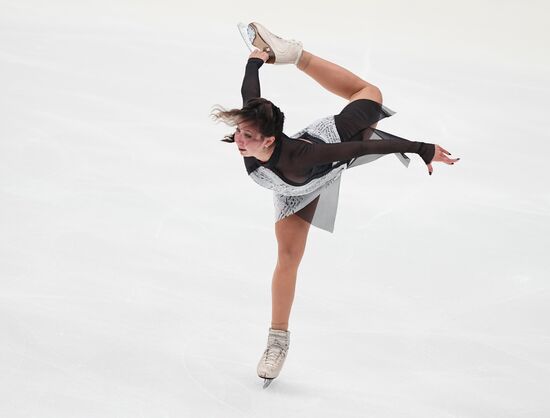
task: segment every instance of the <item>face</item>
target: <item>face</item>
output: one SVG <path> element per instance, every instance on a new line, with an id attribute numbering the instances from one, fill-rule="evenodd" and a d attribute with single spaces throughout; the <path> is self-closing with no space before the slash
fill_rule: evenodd
<path id="1" fill-rule="evenodd" d="M 252 122 L 248 121 L 244 121 L 237 125 L 234 137 L 235 142 L 242 156 L 258 156 L 265 152 L 265 145 L 269 146 L 271 142 L 269 138 L 265 137 L 260 133 Z"/>

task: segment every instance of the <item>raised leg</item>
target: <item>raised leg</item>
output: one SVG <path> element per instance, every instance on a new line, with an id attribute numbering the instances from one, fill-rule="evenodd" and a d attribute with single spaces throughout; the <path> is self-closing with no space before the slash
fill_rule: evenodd
<path id="1" fill-rule="evenodd" d="M 272 281 L 272 321 L 271 326 L 273 329 L 288 330 L 288 324 L 292 305 L 294 298 L 297 273 L 298 268 L 304 253 L 310 224 L 294 214 L 275 223 L 275 231 L 278 244 L 278 258 Z"/>
<path id="2" fill-rule="evenodd" d="M 380 89 L 374 85 L 367 82 L 348 70 L 336 64 L 321 58 L 305 50 L 296 66 L 302 71 L 311 77 L 327 90 L 347 100 L 352 101 L 359 99 L 370 99 L 382 104 L 382 95 Z"/>
<path id="3" fill-rule="evenodd" d="M 303 49 L 301 42 L 282 38 L 274 34 L 257 22 L 252 22 L 247 26 L 239 25 L 242 36 L 249 48 L 255 47 L 270 54 L 267 63 L 284 64 L 294 63 L 301 70 L 310 76 L 328 90 L 350 101 L 361 99 L 369 99 L 382 103 L 382 96 L 380 90 L 375 86 L 360 78 L 345 68 L 323 59 Z"/>

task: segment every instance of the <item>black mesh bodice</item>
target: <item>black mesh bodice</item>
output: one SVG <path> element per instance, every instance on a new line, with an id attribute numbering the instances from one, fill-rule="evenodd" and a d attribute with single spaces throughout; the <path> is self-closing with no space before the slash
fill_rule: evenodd
<path id="1" fill-rule="evenodd" d="M 426 164 L 430 163 L 434 155 L 435 149 L 433 144 L 415 141 L 410 141 L 372 128 L 368 128 L 360 133 L 360 137 L 350 141 L 335 143 L 327 143 L 306 133 L 300 138 L 291 138 L 284 134 L 276 139 L 274 151 L 268 161 L 263 162 L 253 157 L 244 157 L 245 164 L 248 174 L 252 173 L 257 167 L 263 166 L 273 171 L 286 182 L 292 185 L 302 185 L 315 178 L 321 176 L 335 167 L 367 154 L 414 153 L 418 154 Z M 241 91 L 244 105 L 250 99 L 260 97 L 259 68 L 265 63 L 259 58 L 250 58 L 247 63 Z M 370 140 L 374 130 L 383 140 Z"/>

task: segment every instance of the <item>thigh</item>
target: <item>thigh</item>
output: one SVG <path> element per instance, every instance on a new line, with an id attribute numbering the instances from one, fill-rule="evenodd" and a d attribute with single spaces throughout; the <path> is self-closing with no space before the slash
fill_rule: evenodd
<path id="1" fill-rule="evenodd" d="M 275 232 L 278 244 L 278 251 L 279 261 L 294 264 L 299 264 L 304 253 L 307 240 L 307 236 L 310 228 L 310 223 L 301 218 L 298 214 L 293 214 L 275 223 Z"/>
<path id="2" fill-rule="evenodd" d="M 379 120 L 386 116 L 381 104 L 374 100 L 361 98 L 351 102 L 343 108 L 339 114 L 334 116 L 336 128 L 342 142 L 355 140 L 359 140 L 363 137 L 359 134 L 367 128 L 374 129 Z"/>

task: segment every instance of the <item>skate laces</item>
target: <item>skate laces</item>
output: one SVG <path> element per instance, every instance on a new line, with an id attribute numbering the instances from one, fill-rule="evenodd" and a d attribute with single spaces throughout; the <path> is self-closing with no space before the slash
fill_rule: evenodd
<path id="1" fill-rule="evenodd" d="M 264 354 L 265 363 L 272 366 L 276 365 L 279 358 L 286 355 L 286 349 L 285 345 L 277 340 L 275 340 L 266 350 Z"/>
<path id="2" fill-rule="evenodd" d="M 296 46 L 301 47 L 302 45 L 300 41 L 293 39 L 286 39 L 278 37 L 280 41 L 287 44 L 287 46 Z"/>
<path id="3" fill-rule="evenodd" d="M 297 40 L 293 39 L 291 39 L 283 38 L 268 31 L 271 35 L 280 41 L 284 43 L 285 43 L 297 46 L 301 46 L 301 42 Z"/>
<path id="4" fill-rule="evenodd" d="M 283 42 L 284 42 L 296 45 L 300 45 L 300 42 L 294 39 L 291 39 L 283 38 L 277 35 L 273 34 L 272 34 L 274 37 Z"/>

